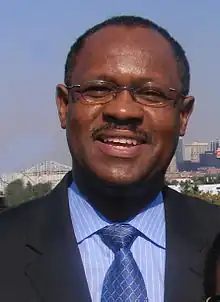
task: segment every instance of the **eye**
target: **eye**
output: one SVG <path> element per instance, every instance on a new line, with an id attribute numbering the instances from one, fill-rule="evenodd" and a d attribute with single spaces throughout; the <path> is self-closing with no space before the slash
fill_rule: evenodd
<path id="1" fill-rule="evenodd" d="M 167 99 L 166 95 L 163 92 L 156 89 L 151 88 L 147 87 L 146 87 L 136 90 L 136 95 L 139 97 L 137 98 L 147 99 L 145 100 L 156 102 L 160 102 Z"/>
<path id="2" fill-rule="evenodd" d="M 104 85 L 93 85 L 85 86 L 87 85 L 83 86 L 82 86 L 79 92 L 80 92 L 85 96 L 97 98 L 106 96 L 112 92 L 112 91 L 111 87 Z"/>

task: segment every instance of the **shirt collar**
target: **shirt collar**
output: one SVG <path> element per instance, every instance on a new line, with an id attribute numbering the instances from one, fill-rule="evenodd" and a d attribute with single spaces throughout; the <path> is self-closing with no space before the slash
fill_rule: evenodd
<path id="1" fill-rule="evenodd" d="M 140 231 L 147 239 L 149 239 L 158 245 L 163 248 L 165 248 L 166 237 L 165 226 L 165 213 L 164 209 L 163 196 L 161 192 L 160 192 L 153 202 L 143 211 L 134 217 L 129 223 L 134 227 Z"/>
<path id="2" fill-rule="evenodd" d="M 70 212 L 73 227 L 78 244 L 90 236 L 95 233 L 100 229 L 110 224 L 102 218 L 86 200 L 84 196 L 80 193 L 74 181 L 68 189 L 69 202 Z M 165 219 L 163 199 L 162 193 L 159 193 L 155 200 L 143 211 L 129 221 L 128 222 L 142 233 L 146 239 L 149 239 L 161 247 L 165 248 Z"/>

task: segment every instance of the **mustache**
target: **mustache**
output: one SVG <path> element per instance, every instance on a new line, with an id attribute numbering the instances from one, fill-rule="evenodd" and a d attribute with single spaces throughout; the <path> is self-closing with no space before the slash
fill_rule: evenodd
<path id="1" fill-rule="evenodd" d="M 94 140 L 104 131 L 107 130 L 126 130 L 130 131 L 137 136 L 138 136 L 142 137 L 147 144 L 151 144 L 152 142 L 152 134 L 146 131 L 139 129 L 138 129 L 136 125 L 129 124 L 125 125 L 118 125 L 114 123 L 106 123 L 99 127 L 93 128 L 91 130 L 92 135 L 91 135 Z"/>

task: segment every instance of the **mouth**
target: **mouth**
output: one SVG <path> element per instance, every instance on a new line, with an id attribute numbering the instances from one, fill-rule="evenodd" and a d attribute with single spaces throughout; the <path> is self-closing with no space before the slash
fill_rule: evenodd
<path id="1" fill-rule="evenodd" d="M 120 134 L 116 133 L 118 134 L 114 134 L 106 135 L 107 134 L 100 135 L 96 137 L 95 142 L 102 152 L 106 154 L 107 155 L 122 158 L 130 158 L 135 157 L 139 155 L 142 149 L 147 143 L 146 138 L 139 136 Z"/>

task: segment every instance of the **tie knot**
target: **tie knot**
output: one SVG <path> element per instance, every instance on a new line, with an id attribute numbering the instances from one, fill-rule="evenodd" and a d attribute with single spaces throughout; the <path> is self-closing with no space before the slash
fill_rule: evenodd
<path id="1" fill-rule="evenodd" d="M 131 246 L 136 238 L 138 237 L 139 231 L 135 228 L 128 224 L 113 224 L 115 225 L 110 225 L 98 231 L 97 233 L 105 244 L 115 253 L 122 248 L 126 248 L 130 249 Z"/>

